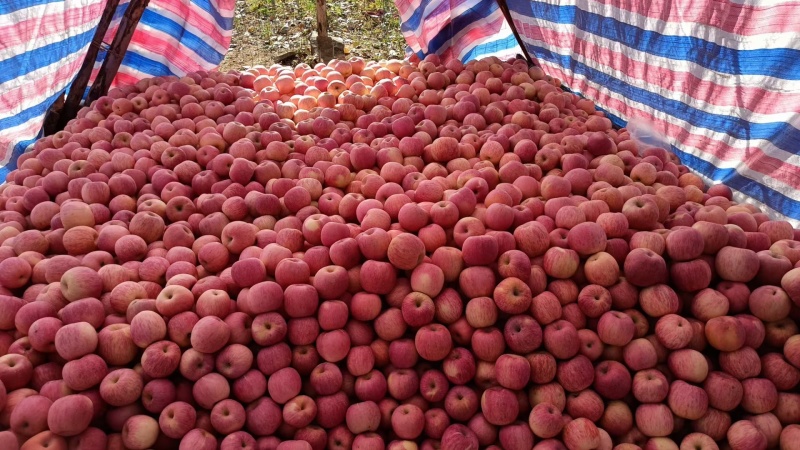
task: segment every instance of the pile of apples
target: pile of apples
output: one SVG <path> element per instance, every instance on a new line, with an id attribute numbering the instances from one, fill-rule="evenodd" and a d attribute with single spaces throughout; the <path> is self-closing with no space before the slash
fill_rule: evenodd
<path id="1" fill-rule="evenodd" d="M 800 449 L 800 235 L 788 222 L 772 220 L 753 206 L 732 201 L 731 190 L 723 185 L 708 187 L 666 150 L 640 146 L 586 100 L 560 90 L 560 82 L 521 60 L 442 61 L 430 55 L 421 61 L 336 61 L 311 67 L 256 67 L 240 73 L 199 72 L 180 77 L 155 78 L 116 88 L 89 106 L 61 132 L 40 139 L 0 187 L 0 430 L 0 449 L 363 450 L 753 450 Z"/>

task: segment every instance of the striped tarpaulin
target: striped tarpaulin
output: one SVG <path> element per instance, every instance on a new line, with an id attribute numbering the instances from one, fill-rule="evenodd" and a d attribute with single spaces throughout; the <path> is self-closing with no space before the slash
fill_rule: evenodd
<path id="1" fill-rule="evenodd" d="M 494 0 L 394 0 L 400 14 L 401 30 L 411 51 L 421 57 L 427 54 L 435 53 L 447 60 L 455 58 L 466 61 L 489 56 L 507 57 L 522 52 L 502 12 Z"/>
<path id="2" fill-rule="evenodd" d="M 709 183 L 722 182 L 739 192 L 739 200 L 752 200 L 772 213 L 800 219 L 800 105 L 800 34 L 796 25 L 800 20 L 800 2 L 783 0 L 744 0 L 730 1 L 664 0 L 645 2 L 634 0 L 509 0 L 508 4 L 515 25 L 531 55 L 535 56 L 549 75 L 560 78 L 572 89 L 594 100 L 614 117 L 619 126 L 630 120 L 648 123 L 667 138 L 682 162 L 706 178 Z"/>
<path id="3" fill-rule="evenodd" d="M 551 76 L 559 78 L 571 89 L 597 102 L 620 127 L 631 121 L 648 124 L 665 136 L 683 163 L 712 183 L 723 182 L 738 192 L 737 199 L 752 201 L 777 216 L 800 220 L 800 46 L 800 0 L 506 0 L 514 23 L 528 52 Z M 446 53 L 453 46 L 452 37 L 467 29 L 482 29 L 486 23 L 470 15 L 489 14 L 493 1 L 398 1 L 406 37 L 414 51 Z M 438 17 L 433 11 L 444 11 L 449 28 L 440 25 L 445 21 L 420 22 L 426 16 Z M 455 53 L 464 60 L 478 56 L 464 51 Z M 457 37 L 455 45 L 461 48 L 470 44 Z M 479 5 L 478 10 L 458 8 L 466 4 Z"/>
<path id="4" fill-rule="evenodd" d="M 0 167 L 0 181 L 15 167 L 16 158 L 40 135 L 45 112 L 69 86 L 83 62 L 105 4 L 105 0 L 2 0 L 0 4 Z M 235 0 L 151 0 L 134 34 L 115 82 L 132 82 L 145 77 L 165 75 L 181 75 L 198 69 L 210 69 L 219 65 L 230 43 Z M 111 42 L 129 1 L 122 0 L 104 42 Z"/>
<path id="5" fill-rule="evenodd" d="M 218 66 L 227 51 L 231 38 L 235 0 L 151 0 L 138 25 L 114 83 L 134 83 L 140 79 L 157 75 L 175 75 L 180 76 L 195 70 L 212 68 Z M 104 40 L 111 43 L 117 30 L 121 18 L 130 0 L 122 0 Z M 93 75 L 100 69 L 101 53 Z"/>

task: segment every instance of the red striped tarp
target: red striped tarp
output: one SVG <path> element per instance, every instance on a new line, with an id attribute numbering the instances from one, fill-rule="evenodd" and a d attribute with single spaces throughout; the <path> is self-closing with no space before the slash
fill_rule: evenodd
<path id="1" fill-rule="evenodd" d="M 70 85 L 82 63 L 105 5 L 105 0 L 0 0 L 0 167 L 0 180 L 15 167 L 16 158 L 40 135 L 45 112 Z M 115 82 L 133 82 L 145 77 L 185 74 L 194 70 L 215 68 L 222 60 L 230 42 L 235 0 L 151 0 L 135 32 Z M 111 42 L 129 1 L 123 0 L 115 14 L 115 19 L 105 38 L 106 44 Z"/>
<path id="2" fill-rule="evenodd" d="M 506 0 L 514 24 L 528 53 L 540 63 L 547 74 L 562 80 L 568 88 L 597 102 L 619 126 L 645 123 L 664 136 L 681 160 L 710 183 L 723 182 L 737 191 L 738 199 L 754 202 L 777 216 L 800 220 L 800 75 L 800 0 Z M 446 53 L 433 43 L 450 41 L 464 29 L 486 37 L 505 26 L 468 17 L 474 10 L 450 8 L 445 20 L 436 20 L 434 28 L 410 20 L 402 25 L 411 48 L 422 56 L 428 53 Z M 414 1 L 396 0 L 403 17 L 421 17 L 446 5 L 484 2 L 428 0 Z"/>
<path id="3" fill-rule="evenodd" d="M 446 60 L 454 58 L 466 61 L 489 56 L 507 57 L 519 54 L 521 50 L 497 3 L 493 0 L 395 0 L 401 22 L 401 30 L 411 51 L 421 57 L 431 53 L 439 54 Z"/>

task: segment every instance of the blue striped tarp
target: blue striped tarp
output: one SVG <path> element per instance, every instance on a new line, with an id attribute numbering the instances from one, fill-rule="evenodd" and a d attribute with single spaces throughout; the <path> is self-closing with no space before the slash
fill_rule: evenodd
<path id="1" fill-rule="evenodd" d="M 82 63 L 106 3 L 102 0 L 7 0 L 0 3 L 0 180 L 15 168 L 17 158 L 40 134 L 46 111 L 69 87 Z M 235 0 L 151 0 L 134 34 L 115 82 L 130 83 L 146 77 L 169 75 L 182 75 L 195 70 L 215 68 L 221 62 L 229 46 L 232 29 Z M 112 41 L 129 1 L 122 0 L 104 42 Z M 99 61 L 94 69 L 101 68 Z"/>
<path id="2" fill-rule="evenodd" d="M 597 102 L 620 127 L 630 121 L 647 124 L 663 135 L 683 162 L 710 183 L 725 183 L 736 191 L 737 200 L 754 203 L 777 217 L 787 217 L 798 225 L 800 216 L 800 39 L 796 25 L 800 19 L 800 4 L 795 0 L 657 0 L 646 2 L 631 0 L 506 0 L 514 24 L 528 53 L 537 60 L 548 75 L 561 79 L 568 88 Z M 410 2 L 397 0 L 409 44 L 421 56 L 430 53 L 449 54 L 450 40 L 464 30 L 485 28 L 487 22 L 469 8 L 449 8 L 446 27 L 438 22 L 429 32 L 421 18 L 453 3 L 434 0 Z M 484 15 L 494 10 L 489 2 L 455 2 L 459 5 L 480 3 Z M 506 29 L 506 24 L 492 24 L 497 29 Z M 491 35 L 490 29 L 475 34 Z"/>

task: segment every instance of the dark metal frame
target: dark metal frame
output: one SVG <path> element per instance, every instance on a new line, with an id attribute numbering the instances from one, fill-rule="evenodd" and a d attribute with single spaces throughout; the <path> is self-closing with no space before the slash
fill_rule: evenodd
<path id="1" fill-rule="evenodd" d="M 111 44 L 105 44 L 103 40 L 119 4 L 119 0 L 108 0 L 84 61 L 65 99 L 63 95 L 49 110 L 44 120 L 44 131 L 46 135 L 52 134 L 62 129 L 71 119 L 75 118 L 80 107 L 92 72 L 100 50 L 106 47 L 106 56 L 95 80 L 83 104 L 89 104 L 101 96 L 106 94 L 110 85 L 117 73 L 128 47 L 133 34 L 150 0 L 131 0 L 122 18 L 117 32 Z"/>
<path id="2" fill-rule="evenodd" d="M 523 55 L 530 65 L 538 65 L 535 59 L 529 54 L 513 21 L 507 4 L 505 0 L 496 0 L 497 3 L 504 15 L 506 20 L 510 27 L 522 51 Z"/>

